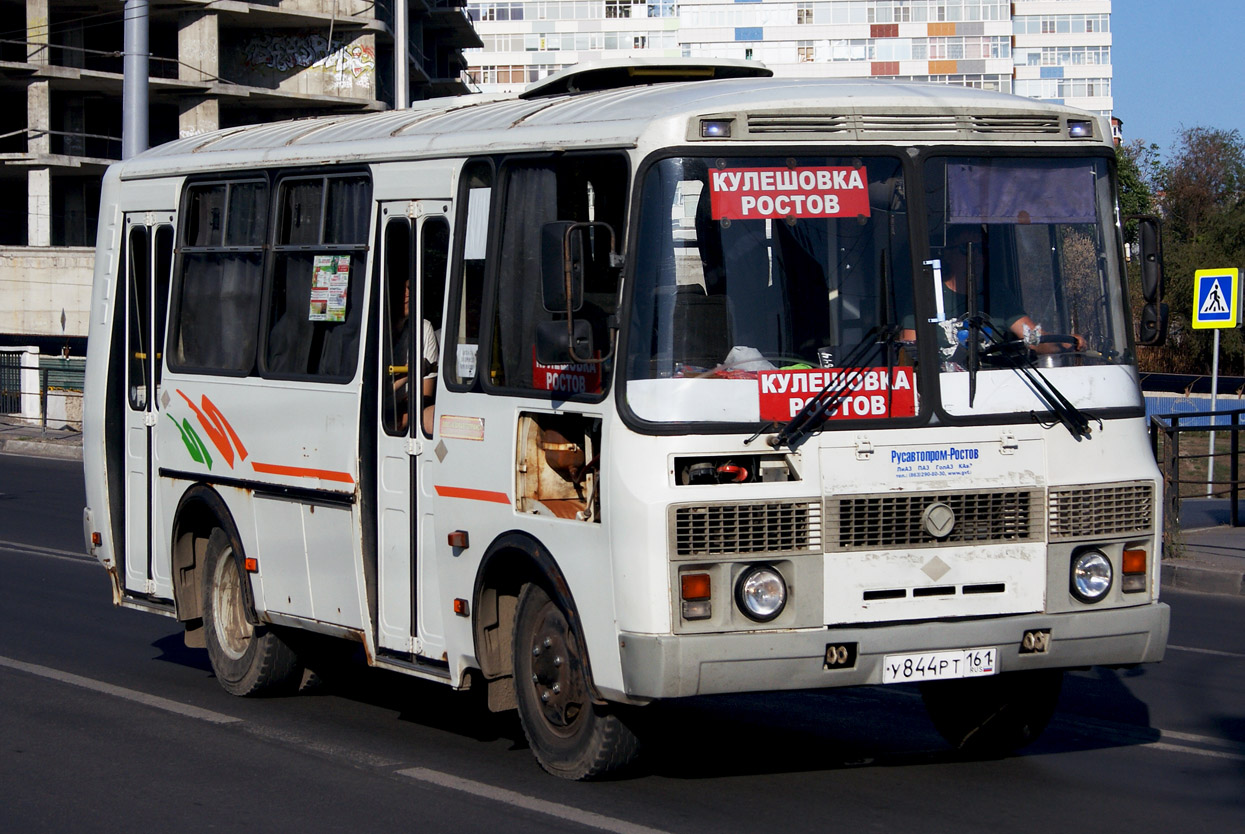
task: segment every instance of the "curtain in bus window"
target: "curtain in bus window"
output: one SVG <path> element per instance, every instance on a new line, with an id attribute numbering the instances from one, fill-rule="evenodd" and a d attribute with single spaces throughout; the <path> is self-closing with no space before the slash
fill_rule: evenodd
<path id="1" fill-rule="evenodd" d="M 332 244 L 366 244 L 370 215 L 370 184 L 366 179 L 328 179 L 328 190 L 326 200 L 324 242 Z"/>
<path id="2" fill-rule="evenodd" d="M 189 253 L 184 256 L 176 351 L 179 366 L 240 372 L 249 372 L 254 360 L 261 285 L 261 253 Z"/>
<path id="3" fill-rule="evenodd" d="M 1095 222 L 1094 179 L 1093 165 L 1084 161 L 1048 161 L 1040 167 L 1025 159 L 983 161 L 947 164 L 947 185 L 949 209 L 948 223 L 1026 224 L 1035 223 L 1085 224 Z"/>
<path id="4" fill-rule="evenodd" d="M 532 384 L 532 347 L 535 343 L 535 328 L 538 317 L 548 317 L 543 308 L 541 286 L 541 230 L 544 224 L 557 219 L 557 182 L 554 170 L 531 167 L 513 169 L 509 177 L 501 247 L 497 312 L 500 354 L 494 357 L 494 365 L 500 364 L 502 377 L 495 382 L 508 386 L 527 387 Z"/>

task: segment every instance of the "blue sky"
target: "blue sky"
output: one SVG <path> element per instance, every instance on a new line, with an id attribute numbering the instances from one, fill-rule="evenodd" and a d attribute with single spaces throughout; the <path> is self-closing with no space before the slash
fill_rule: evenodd
<path id="1" fill-rule="evenodd" d="M 1181 127 L 1203 126 L 1245 132 L 1245 7 L 1243 0 L 1113 0 L 1111 16 L 1114 114 L 1123 121 L 1124 140 L 1142 139 L 1158 145 L 1165 158 Z"/>

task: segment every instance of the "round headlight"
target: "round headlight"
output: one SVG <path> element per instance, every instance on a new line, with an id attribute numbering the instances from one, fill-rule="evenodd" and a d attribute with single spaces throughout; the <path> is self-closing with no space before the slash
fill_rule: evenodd
<path id="1" fill-rule="evenodd" d="M 775 568 L 767 565 L 751 566 L 742 573 L 736 585 L 736 600 L 739 607 L 747 617 L 759 622 L 767 622 L 777 617 L 782 611 L 785 605 L 787 594 L 787 588 L 782 576 Z"/>
<path id="2" fill-rule="evenodd" d="M 1090 549 L 1078 553 L 1073 557 L 1071 573 L 1071 588 L 1074 596 L 1085 602 L 1095 602 L 1103 598 L 1111 587 L 1113 571 L 1110 560 L 1099 550 Z"/>

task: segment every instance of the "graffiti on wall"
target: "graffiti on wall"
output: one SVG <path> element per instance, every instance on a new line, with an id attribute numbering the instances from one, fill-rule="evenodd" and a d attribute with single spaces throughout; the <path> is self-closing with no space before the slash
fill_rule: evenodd
<path id="1" fill-rule="evenodd" d="M 331 42 L 319 33 L 301 33 L 290 35 L 262 35 L 251 38 L 244 46 L 245 64 L 252 69 L 270 68 L 284 73 L 294 69 L 317 69 L 333 74 L 337 84 L 369 87 L 375 70 L 375 52 L 373 47 L 356 44 L 346 45 L 335 39 Z"/>

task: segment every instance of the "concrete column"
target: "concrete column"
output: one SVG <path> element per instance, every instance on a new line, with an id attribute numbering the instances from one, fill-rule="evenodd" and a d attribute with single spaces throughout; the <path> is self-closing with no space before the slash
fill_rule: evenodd
<path id="1" fill-rule="evenodd" d="M 27 175 L 28 201 L 28 228 L 27 245 L 34 247 L 47 247 L 52 245 L 51 216 L 51 168 L 30 168 Z"/>
<path id="2" fill-rule="evenodd" d="M 26 24 L 27 62 L 35 64 L 52 64 L 49 45 L 49 0 L 26 0 Z"/>
<path id="3" fill-rule="evenodd" d="M 178 47 L 179 69 L 179 79 L 209 83 L 217 81 L 220 65 L 219 27 L 217 14 L 212 11 L 191 11 L 179 15 Z M 179 136 L 183 138 L 216 130 L 220 127 L 219 104 L 217 99 L 183 97 L 179 105 Z"/>

